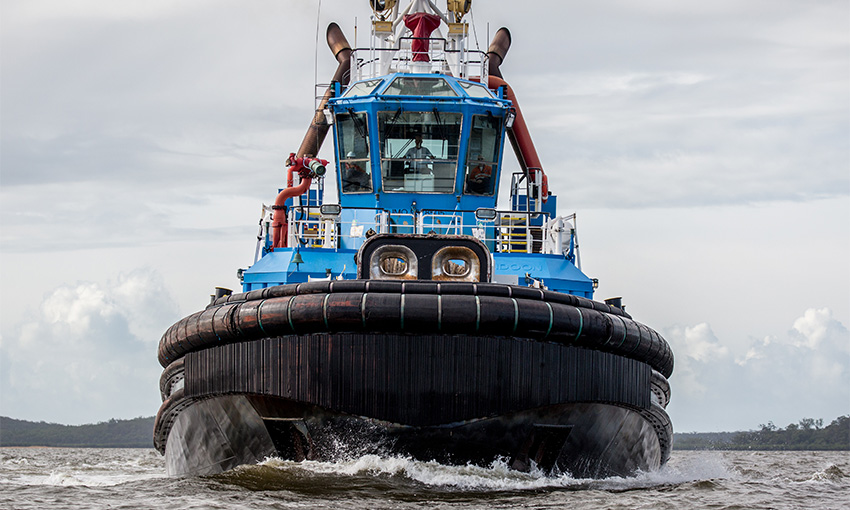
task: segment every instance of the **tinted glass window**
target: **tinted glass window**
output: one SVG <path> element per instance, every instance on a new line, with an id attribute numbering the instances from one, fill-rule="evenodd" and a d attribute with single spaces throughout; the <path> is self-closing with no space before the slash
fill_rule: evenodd
<path id="1" fill-rule="evenodd" d="M 498 160 L 499 156 L 503 121 L 503 117 L 497 116 L 474 115 L 472 121 L 466 163 L 466 175 L 464 181 L 464 192 L 468 194 L 485 195 L 493 195 L 498 174 Z"/>
<path id="2" fill-rule="evenodd" d="M 487 87 L 477 83 L 459 81 L 458 83 L 465 91 L 468 95 L 472 97 L 485 98 L 492 98 L 494 97 Z"/>
<path id="3" fill-rule="evenodd" d="M 383 94 L 386 95 L 425 96 L 434 96 L 455 97 L 459 95 L 451 88 L 446 80 L 442 78 L 422 77 L 414 77 L 398 76 L 390 85 Z"/>
<path id="4" fill-rule="evenodd" d="M 380 112 L 378 116 L 383 187 L 384 192 L 421 192 L 452 193 L 455 189 L 455 183 L 462 115 L 458 113 L 444 112 L 403 112 L 400 110 Z"/>
<path id="5" fill-rule="evenodd" d="M 363 96 L 371 94 L 374 90 L 381 82 L 381 80 L 367 80 L 369 81 L 358 82 L 350 86 L 343 95 L 343 97 Z"/>
<path id="6" fill-rule="evenodd" d="M 340 188 L 344 193 L 372 192 L 371 165 L 370 167 L 367 119 L 366 113 L 351 113 L 349 114 L 336 114 L 336 121 L 337 140 L 340 158 L 339 162 Z"/>

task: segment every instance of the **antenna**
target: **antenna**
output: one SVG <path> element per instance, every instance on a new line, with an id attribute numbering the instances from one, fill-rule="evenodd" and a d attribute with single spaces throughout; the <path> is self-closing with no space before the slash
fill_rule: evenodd
<path id="1" fill-rule="evenodd" d="M 480 51 L 480 47 L 479 42 L 477 37 L 477 33 L 474 16 L 474 9 L 471 5 L 470 8 L 470 15 L 473 33 L 474 35 L 476 46 L 476 50 Z"/>
<path id="2" fill-rule="evenodd" d="M 317 16 L 316 31 L 316 35 L 314 49 L 314 71 L 313 90 L 312 94 L 314 98 L 314 110 L 318 110 L 318 102 L 319 100 L 316 93 L 316 86 L 318 82 L 318 47 L 320 27 L 321 0 L 318 0 Z M 318 154 L 314 155 L 318 157 Z"/>

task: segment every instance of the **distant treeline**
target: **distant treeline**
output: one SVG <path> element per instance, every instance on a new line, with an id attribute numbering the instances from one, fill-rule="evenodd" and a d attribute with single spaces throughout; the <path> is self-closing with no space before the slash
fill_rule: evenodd
<path id="1" fill-rule="evenodd" d="M 40 422 L 32 422 L 4 417 L 0 417 L 0 446 L 43 446 L 66 447 L 153 447 L 153 435 L 154 417 L 138 418 L 128 420 L 112 420 L 95 424 L 74 426 Z"/>
<path id="2" fill-rule="evenodd" d="M 783 428 L 778 428 L 771 422 L 761 425 L 759 430 L 743 432 L 682 433 L 674 434 L 674 450 L 715 449 L 740 450 L 746 449 L 761 450 L 850 450 L 850 416 L 841 416 L 823 428 L 823 421 L 807 418 Z M 152 447 L 154 417 L 125 420 L 112 420 L 95 424 L 74 426 L 19 420 L 0 416 L 0 446 L 108 447 Z"/>
<path id="3" fill-rule="evenodd" d="M 684 450 L 707 449 L 744 450 L 748 449 L 757 450 L 850 450 L 850 416 L 842 416 L 837 418 L 824 428 L 822 419 L 803 418 L 799 423 L 791 424 L 784 428 L 778 428 L 771 422 L 760 425 L 758 430 L 742 432 L 693 433 L 674 434 L 674 449 Z"/>

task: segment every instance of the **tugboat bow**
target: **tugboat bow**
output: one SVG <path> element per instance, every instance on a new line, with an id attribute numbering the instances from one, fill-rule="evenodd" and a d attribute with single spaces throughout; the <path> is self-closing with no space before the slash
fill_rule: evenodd
<path id="1" fill-rule="evenodd" d="M 670 455 L 672 428 L 666 412 L 674 356 L 664 338 L 627 315 L 620 299 L 593 301 L 595 282 L 581 271 L 575 214 L 561 215 L 515 94 L 501 73 L 512 39 L 505 27 L 496 33 L 486 53 L 469 47 L 468 1 L 449 0 L 442 12 L 430 0 L 415 0 L 403 8 L 393 0 L 372 0 L 371 46 L 352 50 L 338 25 L 329 25 L 326 40 L 339 65 L 297 152 L 287 158 L 287 180 L 271 207 L 263 207 L 254 263 L 238 272 L 243 291 L 235 293 L 219 288 L 208 307 L 172 325 L 159 343 L 162 403 L 155 426 L 154 441 L 172 475 L 208 475 L 275 456 L 294 460 L 338 458 L 340 443 L 360 452 L 397 453 L 439 462 L 487 464 L 502 457 L 515 469 L 557 469 L 580 476 L 626 475 L 660 467 Z M 509 142 L 521 170 L 503 177 L 505 141 Z M 328 132 L 333 136 L 333 161 L 318 158 Z M 507 207 L 498 208 L 501 178 L 509 182 Z M 333 178 L 339 199 L 326 201 L 325 182 Z"/>

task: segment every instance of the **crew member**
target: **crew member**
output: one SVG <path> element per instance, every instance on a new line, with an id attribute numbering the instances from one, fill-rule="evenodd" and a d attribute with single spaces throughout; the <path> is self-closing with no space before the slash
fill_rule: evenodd
<path id="1" fill-rule="evenodd" d="M 411 160 L 409 164 L 409 169 L 417 173 L 423 170 L 428 170 L 428 164 L 423 160 L 428 159 L 432 159 L 435 157 L 428 148 L 422 145 L 423 139 L 421 134 L 417 133 L 414 138 L 414 147 L 412 147 L 405 153 L 405 158 Z"/>
<path id="2" fill-rule="evenodd" d="M 369 173 L 364 170 L 357 162 L 349 160 L 358 156 L 352 151 L 346 155 L 347 161 L 343 161 L 342 183 L 344 192 L 348 192 L 371 191 L 371 179 Z"/>
<path id="3" fill-rule="evenodd" d="M 480 154 L 476 156 L 477 163 L 469 168 L 466 182 L 467 192 L 473 194 L 491 194 L 492 171 L 492 167 L 483 161 L 483 158 Z"/>

